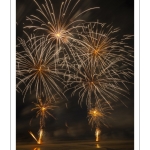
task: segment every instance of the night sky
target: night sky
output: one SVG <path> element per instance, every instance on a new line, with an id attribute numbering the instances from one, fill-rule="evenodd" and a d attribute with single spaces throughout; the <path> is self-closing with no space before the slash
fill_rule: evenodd
<path id="1" fill-rule="evenodd" d="M 47 139 L 61 139 L 65 140 L 74 139 L 87 139 L 94 138 L 95 129 L 91 127 L 88 123 L 87 116 L 87 109 L 85 104 L 83 102 L 82 109 L 78 103 L 78 96 L 71 97 L 69 92 L 65 93 L 69 101 L 60 100 L 58 104 L 58 108 L 51 112 L 57 119 L 56 120 L 49 116 L 46 120 L 46 124 L 45 128 L 46 134 Z M 132 0 L 81 0 L 81 3 L 76 8 L 82 11 L 90 7 L 100 7 L 100 9 L 93 10 L 83 15 L 83 19 L 87 21 L 97 21 L 109 24 L 111 24 L 115 27 L 119 27 L 121 29 L 119 32 L 118 38 L 126 34 L 134 35 L 134 1 Z M 114 111 L 111 111 L 111 114 L 107 120 L 108 128 L 105 126 L 101 126 L 101 139 L 107 140 L 108 139 L 134 139 L 134 84 L 128 85 L 130 96 L 129 94 L 129 99 L 120 96 L 120 99 L 128 106 L 126 107 L 120 102 L 114 103 Z M 17 142 L 29 141 L 33 141 L 32 137 L 29 135 L 28 131 L 32 131 L 36 136 L 39 128 L 39 119 L 35 118 L 35 112 L 31 112 L 31 109 L 34 105 L 31 103 L 35 100 L 34 94 L 28 94 L 25 99 L 23 104 L 23 97 L 21 93 L 16 93 L 16 138 Z M 16 0 L 16 38 L 20 37 L 24 38 L 23 29 L 24 23 L 26 26 L 26 16 L 37 13 L 36 11 L 37 7 L 35 3 L 31 0 Z M 51 0 L 54 6 L 55 11 L 58 13 L 59 11 L 58 9 L 62 1 L 58 0 Z M 134 47 L 134 39 L 129 42 L 130 46 Z M 134 77 L 129 81 L 134 83 Z M 29 124 L 31 119 L 33 118 L 31 125 Z M 68 107 L 66 109 L 66 102 Z M 68 127 L 65 126 L 67 122 Z"/>

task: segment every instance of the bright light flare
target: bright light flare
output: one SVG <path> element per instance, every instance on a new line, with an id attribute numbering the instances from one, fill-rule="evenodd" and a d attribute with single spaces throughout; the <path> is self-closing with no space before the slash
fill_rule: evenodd
<path id="1" fill-rule="evenodd" d="M 93 109 L 89 111 L 89 115 L 96 117 L 103 117 L 104 115 L 104 114 L 96 109 Z"/>
<path id="2" fill-rule="evenodd" d="M 100 132 L 101 132 L 99 128 L 96 128 L 95 134 L 96 138 L 96 141 L 99 141 Z"/>
<path id="3" fill-rule="evenodd" d="M 38 144 L 42 144 L 43 131 L 43 129 L 40 129 L 39 136 L 39 138 L 37 142 Z"/>
<path id="4" fill-rule="evenodd" d="M 61 36 L 60 32 L 59 34 L 58 32 L 55 36 L 57 37 L 55 38 L 60 38 Z"/>

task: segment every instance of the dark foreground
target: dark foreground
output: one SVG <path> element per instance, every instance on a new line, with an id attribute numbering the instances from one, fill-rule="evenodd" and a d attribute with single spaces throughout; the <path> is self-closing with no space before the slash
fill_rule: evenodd
<path id="1" fill-rule="evenodd" d="M 31 144 L 33 143 L 25 144 L 17 143 L 16 148 L 16 150 L 97 150 L 95 149 L 104 150 L 134 150 L 134 141 L 104 141 L 96 142 L 88 140 L 86 141 L 59 141 L 43 143 L 42 145 L 39 145 L 35 143 Z"/>

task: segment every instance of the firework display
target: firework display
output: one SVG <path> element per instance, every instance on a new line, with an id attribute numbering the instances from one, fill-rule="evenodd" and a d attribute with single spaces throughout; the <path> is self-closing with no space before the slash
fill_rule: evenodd
<path id="1" fill-rule="evenodd" d="M 85 100 L 88 107 L 90 107 L 91 102 L 92 103 L 97 103 L 100 107 L 101 103 L 99 100 L 100 99 L 104 101 L 111 107 L 110 103 L 108 100 L 118 101 L 119 99 L 119 97 L 117 96 L 121 95 L 127 98 L 126 94 L 129 93 L 127 92 L 125 84 L 129 81 L 119 77 L 125 72 L 126 68 L 125 70 L 113 70 L 111 69 L 114 64 L 115 66 L 115 62 L 117 61 L 112 62 L 104 69 L 99 69 L 99 66 L 93 66 L 93 64 L 91 61 L 87 62 L 86 62 L 81 59 L 80 60 L 81 64 L 76 66 L 72 66 L 71 64 L 72 72 L 70 72 L 70 78 L 67 82 L 68 88 L 67 90 L 72 89 L 74 89 L 72 93 L 73 96 L 76 93 L 78 93 L 79 97 L 79 102 L 81 106 L 83 104 L 81 103 Z M 130 71 L 129 74 L 126 70 L 126 75 L 130 77 Z M 120 87 L 120 84 L 124 85 Z"/>
<path id="2" fill-rule="evenodd" d="M 99 136 L 101 132 L 98 127 L 97 129 L 96 127 L 95 135 L 96 137 L 96 141 L 99 141 Z"/>
<path id="3" fill-rule="evenodd" d="M 38 99 L 38 103 L 35 103 L 33 102 L 35 106 L 32 110 L 31 108 L 31 111 L 36 110 L 37 112 L 36 113 L 37 115 L 35 116 L 40 118 L 40 128 L 43 128 L 45 125 L 45 120 L 48 116 L 48 115 L 54 118 L 55 120 L 56 118 L 48 111 L 51 110 L 52 110 L 56 107 L 58 106 L 54 106 L 52 105 L 50 100 L 45 100 L 47 101 L 42 102 L 42 99 Z"/>
<path id="4" fill-rule="evenodd" d="M 62 78 L 64 73 L 62 72 L 63 68 L 60 68 L 62 61 L 63 60 L 59 59 L 59 64 L 55 65 L 55 61 L 53 55 L 53 47 L 47 47 L 47 45 L 44 39 L 39 40 L 34 37 L 29 37 L 28 35 L 28 40 L 26 43 L 24 39 L 19 38 L 19 43 L 20 45 L 23 49 L 23 51 L 17 53 L 16 58 L 17 56 L 17 72 L 16 74 L 19 81 L 17 84 L 17 89 L 21 89 L 18 87 L 22 85 L 20 84 L 25 84 L 25 88 L 22 91 L 23 95 L 25 96 L 27 92 L 32 90 L 32 86 L 34 87 L 34 91 L 36 91 L 36 98 L 41 97 L 42 92 L 47 98 L 48 98 L 52 97 L 53 93 L 51 92 L 55 91 L 60 96 L 64 95 L 60 88 L 55 81 L 59 82 L 63 83 L 63 82 Z"/>
<path id="5" fill-rule="evenodd" d="M 84 53 L 84 61 L 88 63 L 89 61 L 92 62 L 93 66 L 98 66 L 100 70 L 105 70 L 111 63 L 112 71 L 113 69 L 115 73 L 116 72 L 119 64 L 121 62 L 128 66 L 128 67 L 133 65 L 132 56 L 131 54 L 133 50 L 132 47 L 127 47 L 126 39 L 132 39 L 132 37 L 131 35 L 127 35 L 123 38 L 120 40 L 118 40 L 116 36 L 118 33 L 120 29 L 118 28 L 114 28 L 113 26 L 102 23 L 97 22 L 93 23 L 84 23 L 81 31 L 79 35 L 82 40 L 83 45 L 82 50 Z M 128 74 L 130 69 L 128 68 L 126 69 L 129 69 L 127 74 Z M 121 70 L 122 72 L 124 71 L 122 70 Z M 130 74 L 132 72 L 131 70 Z"/>
<path id="6" fill-rule="evenodd" d="M 65 0 L 65 1 L 61 3 L 59 14 L 56 14 L 51 1 L 49 0 L 45 0 L 45 5 L 44 3 L 41 7 L 35 0 L 35 2 L 38 8 L 37 10 L 42 17 L 39 18 L 38 16 L 32 15 L 26 19 L 32 23 L 32 25 L 25 26 L 24 28 L 32 29 L 35 31 L 41 31 L 40 33 L 42 34 L 41 36 L 43 37 L 43 32 L 46 39 L 48 45 L 49 44 L 51 48 L 51 46 L 52 44 L 55 48 L 55 54 L 56 58 L 59 58 L 61 53 L 63 52 L 64 56 L 66 53 L 69 57 L 70 58 L 71 56 L 75 57 L 75 51 L 72 49 L 76 47 L 75 43 L 81 43 L 80 39 L 77 39 L 76 37 L 77 33 L 76 31 L 79 27 L 80 29 L 80 23 L 84 21 L 84 20 L 78 18 L 88 11 L 99 8 L 99 7 L 90 8 L 80 13 L 76 13 L 75 9 L 78 4 L 80 0 L 79 0 L 75 3 L 73 8 L 70 8 L 70 3 L 73 1 L 69 0 Z"/>
<path id="7" fill-rule="evenodd" d="M 105 116 L 103 115 L 105 115 L 102 110 L 101 112 L 99 108 L 93 108 L 91 109 L 90 109 L 88 113 L 89 123 L 90 124 L 93 126 L 96 125 L 94 126 L 98 127 L 102 124 L 101 123 L 105 122 L 103 121 Z"/>
<path id="8" fill-rule="evenodd" d="M 39 136 L 38 134 L 39 138 L 37 141 L 37 139 L 31 131 L 29 131 L 29 133 L 37 143 L 38 144 L 42 144 L 43 131 L 43 129 L 40 129 L 39 132 Z"/>
<path id="9" fill-rule="evenodd" d="M 31 109 L 32 112 L 36 111 L 36 117 L 39 118 L 39 136 L 37 139 L 30 130 L 30 134 L 38 144 L 42 144 L 44 134 L 43 134 L 46 122 L 46 118 L 51 117 L 57 119 L 50 113 L 57 107 L 55 104 L 56 100 L 54 94 L 58 95 L 59 99 L 67 99 L 66 94 L 67 91 L 71 90 L 71 96 L 77 95 L 80 106 L 85 103 L 87 107 L 87 116 L 89 124 L 96 129 L 95 131 L 96 141 L 99 141 L 99 137 L 101 132 L 101 125 L 107 126 L 106 121 L 110 113 L 110 110 L 114 110 L 112 104 L 120 101 L 124 104 L 123 100 L 120 100 L 120 96 L 128 100 L 128 84 L 130 84 L 130 79 L 133 75 L 133 70 L 129 68 L 133 66 L 133 48 L 128 45 L 128 40 L 132 39 L 132 35 L 125 35 L 120 39 L 116 36 L 121 29 L 97 21 L 95 22 L 86 22 L 86 20 L 82 19 L 82 15 L 92 10 L 98 9 L 100 7 L 92 7 L 81 12 L 76 9 L 80 2 L 80 0 L 75 2 L 71 9 L 70 4 L 74 1 L 68 0 L 61 3 L 58 14 L 56 13 L 53 5 L 50 0 L 45 0 L 44 4 L 40 4 L 34 0 L 35 4 L 36 4 L 38 13 L 35 15 L 31 15 L 25 19 L 30 22 L 29 25 L 24 26 L 24 34 L 27 39 L 25 39 L 18 37 L 18 43 L 17 47 L 21 48 L 16 53 L 16 91 L 22 93 L 24 103 L 27 95 L 35 94 L 35 102 L 33 102 L 35 107 Z M 30 35 L 28 33 L 29 30 L 34 33 Z"/>
<path id="10" fill-rule="evenodd" d="M 100 128 L 102 124 L 103 125 L 107 127 L 108 125 L 106 124 L 108 115 L 110 115 L 110 111 L 111 111 L 110 107 L 105 103 L 104 102 L 99 100 L 101 104 L 101 107 L 99 107 L 98 102 L 94 104 L 96 105 L 92 106 L 92 104 L 90 108 L 88 108 L 88 115 L 87 115 L 89 123 L 94 129 L 95 127 L 95 131 L 96 141 L 99 141 L 99 137 L 101 132 Z"/>

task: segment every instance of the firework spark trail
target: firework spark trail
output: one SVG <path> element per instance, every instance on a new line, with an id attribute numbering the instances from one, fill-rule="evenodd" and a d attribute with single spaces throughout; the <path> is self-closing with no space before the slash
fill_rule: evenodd
<path id="1" fill-rule="evenodd" d="M 31 110 L 31 111 L 36 110 L 36 117 L 39 117 L 40 119 L 40 129 L 42 129 L 45 125 L 45 119 L 49 116 L 54 117 L 52 118 L 57 119 L 48 111 L 51 110 L 52 110 L 58 106 L 56 106 L 52 105 L 52 101 L 48 99 L 43 102 L 42 103 L 42 99 L 38 99 L 38 102 L 36 103 L 33 102 L 33 104 L 36 106 L 32 109 Z"/>
<path id="2" fill-rule="evenodd" d="M 126 68 L 130 66 L 133 66 L 133 48 L 128 46 L 128 44 L 126 40 L 132 39 L 132 35 L 126 35 L 119 41 L 116 36 L 116 35 L 120 29 L 118 28 L 114 28 L 113 26 L 104 24 L 103 23 L 93 22 L 91 23 L 85 23 L 82 28 L 82 29 L 79 33 L 80 38 L 81 36 L 82 42 L 82 52 L 84 52 L 83 57 L 84 61 L 89 62 L 90 60 L 93 64 L 93 66 L 99 66 L 99 69 L 104 69 L 111 64 L 112 60 L 114 61 L 115 60 L 116 61 L 114 65 L 121 63 L 122 64 L 126 66 Z M 112 65 L 114 71 L 117 70 L 115 69 L 117 68 Z M 125 70 L 128 71 L 132 72 L 129 68 Z"/>
<path id="3" fill-rule="evenodd" d="M 99 137 L 100 133 L 101 132 L 99 128 L 96 128 L 95 134 L 96 138 L 96 141 L 99 141 Z"/>
<path id="4" fill-rule="evenodd" d="M 23 83 L 26 87 L 22 90 L 22 94 L 24 95 L 23 101 L 25 97 L 27 92 L 32 90 L 33 89 L 33 87 L 36 92 L 36 98 L 41 97 L 42 93 L 47 97 L 51 97 L 53 95 L 53 91 L 54 91 L 61 97 L 62 97 L 66 98 L 63 93 L 61 89 L 57 84 L 58 82 L 63 84 L 64 69 L 62 68 L 63 64 L 61 63 L 65 60 L 60 59 L 58 60 L 59 64 L 56 66 L 52 49 L 54 48 L 52 47 L 47 47 L 47 45 L 44 40 L 44 39 L 36 41 L 36 38 L 31 38 L 27 37 L 30 39 L 26 43 L 23 39 L 19 38 L 20 45 L 22 46 L 23 50 L 23 51 L 17 53 L 16 58 L 17 56 L 17 67 L 16 65 L 17 70 L 16 73 L 18 81 L 17 85 L 16 86 L 18 90 Z"/>
<path id="5" fill-rule="evenodd" d="M 66 91 L 73 89 L 72 95 L 75 95 L 73 94 L 78 93 L 79 97 L 78 102 L 79 100 L 80 106 L 85 99 L 86 101 L 86 105 L 90 107 L 91 103 L 99 102 L 99 99 L 102 99 L 104 101 L 111 107 L 109 100 L 118 101 L 119 101 L 119 97 L 117 96 L 124 96 L 125 98 L 129 98 L 125 95 L 129 93 L 128 92 L 127 86 L 124 84 L 129 83 L 131 83 L 127 80 L 121 79 L 120 77 L 122 74 L 122 70 L 115 72 L 113 71 L 111 66 L 114 65 L 115 61 L 110 64 L 104 69 L 101 70 L 97 67 L 99 66 L 92 66 L 94 65 L 90 62 L 85 62 L 81 59 L 80 58 L 81 65 L 79 65 L 75 66 L 71 65 L 72 70 L 70 73 L 70 79 L 68 79 L 66 87 Z M 99 105 L 101 105 L 100 102 Z M 110 71 L 109 69 L 110 67 Z"/>
<path id="6" fill-rule="evenodd" d="M 37 142 L 39 144 L 43 143 L 42 142 L 43 133 L 43 129 L 40 129 L 39 134 L 39 138 Z"/>
<path id="7" fill-rule="evenodd" d="M 37 143 L 37 139 L 36 138 L 30 130 L 29 133 L 35 140 Z"/>
<path id="8" fill-rule="evenodd" d="M 71 0 L 66 0 L 63 2 L 62 2 L 60 7 L 59 14 L 55 14 L 52 2 L 49 0 L 45 0 L 45 4 L 40 5 L 39 3 L 35 1 L 36 4 L 38 8 L 37 10 L 39 13 L 39 14 L 43 16 L 43 18 L 37 17 L 39 16 L 32 15 L 29 17 L 27 17 L 27 21 L 28 19 L 33 25 L 26 26 L 23 28 L 31 28 L 35 30 L 33 31 L 39 30 L 44 31 L 46 39 L 50 42 L 50 48 L 54 43 L 55 47 L 55 50 L 56 58 L 59 58 L 61 51 L 65 51 L 63 53 L 67 54 L 70 57 L 71 54 L 74 58 L 75 53 L 72 47 L 77 47 L 73 45 L 74 41 L 76 43 L 81 43 L 81 41 L 74 37 L 77 35 L 76 30 L 77 29 L 81 27 L 82 26 L 78 24 L 81 22 L 83 22 L 83 20 L 80 20 L 76 18 L 83 16 L 81 15 L 85 13 L 88 11 L 95 9 L 99 9 L 99 7 L 90 8 L 80 13 L 76 12 L 75 13 L 75 9 L 78 4 L 80 0 L 77 1 L 74 5 L 72 9 L 70 9 L 70 6 Z M 67 50 L 71 51 L 68 54 Z M 38 23 L 39 25 L 35 24 Z"/>

